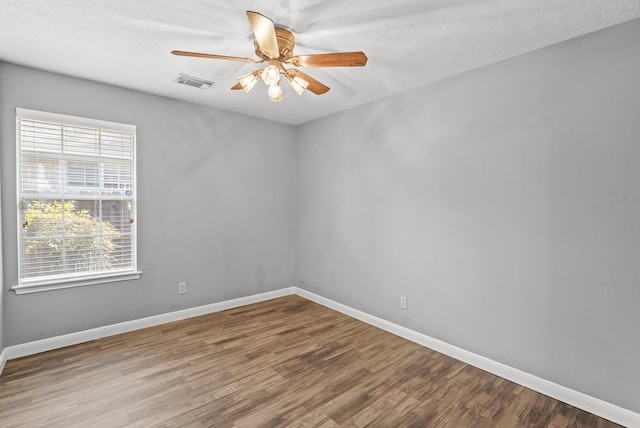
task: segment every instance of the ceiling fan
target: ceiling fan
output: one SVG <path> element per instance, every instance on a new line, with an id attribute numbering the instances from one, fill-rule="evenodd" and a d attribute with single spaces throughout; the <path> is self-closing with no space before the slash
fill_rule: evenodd
<path id="1" fill-rule="evenodd" d="M 285 65 L 297 67 L 343 67 L 366 66 L 367 58 L 363 52 L 347 52 L 305 55 L 294 55 L 295 38 L 291 32 L 283 28 L 276 27 L 272 20 L 256 12 L 245 11 L 255 37 L 255 53 L 261 59 L 257 59 L 174 50 L 170 53 L 175 55 L 238 61 L 250 63 L 269 63 L 266 67 L 238 77 L 238 83 L 230 89 L 235 90 L 243 89 L 247 94 L 261 78 L 268 87 L 268 96 L 271 101 L 278 102 L 283 99 L 282 89 L 280 85 L 281 75 L 285 77 L 294 90 L 300 95 L 307 90 L 317 95 L 325 94 L 330 88 L 322 83 L 296 68 L 285 68 Z"/>

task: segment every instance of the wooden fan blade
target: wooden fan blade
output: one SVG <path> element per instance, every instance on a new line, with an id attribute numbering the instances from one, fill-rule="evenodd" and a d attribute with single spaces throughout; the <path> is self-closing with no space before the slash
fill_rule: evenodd
<path id="1" fill-rule="evenodd" d="M 297 66 L 308 67 L 356 67 L 366 65 L 368 59 L 363 52 L 356 52 L 329 53 L 325 54 L 303 55 L 294 56 L 287 62 L 290 62 Z"/>
<path id="2" fill-rule="evenodd" d="M 299 70 L 295 69 L 287 69 L 286 74 L 291 78 L 298 77 L 310 83 L 306 89 L 317 95 L 323 94 L 329 91 L 330 89 L 329 87 L 320 82 L 308 75 Z"/>
<path id="3" fill-rule="evenodd" d="M 174 50 L 170 52 L 175 55 L 182 56 L 196 57 L 217 59 L 237 61 L 252 63 L 259 62 L 253 59 L 248 58 L 238 57 L 219 55 L 182 51 Z"/>
<path id="4" fill-rule="evenodd" d="M 246 13 L 259 48 L 263 53 L 271 58 L 276 58 L 280 57 L 274 23 L 270 19 L 256 12 L 250 11 L 246 11 Z"/>
<path id="5" fill-rule="evenodd" d="M 229 89 L 233 90 L 238 90 L 243 89 L 240 83 L 238 83 Z"/>

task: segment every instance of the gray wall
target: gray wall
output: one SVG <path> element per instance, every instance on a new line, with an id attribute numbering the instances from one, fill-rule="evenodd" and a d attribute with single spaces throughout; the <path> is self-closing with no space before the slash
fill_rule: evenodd
<path id="1" fill-rule="evenodd" d="M 1 200 L 2 190 L 1 188 L 2 180 L 0 175 L 0 354 L 3 352 L 5 347 L 4 342 L 4 303 L 3 303 L 5 291 L 3 276 L 3 272 L 2 237 L 2 205 Z M 1 97 L 1 90 L 0 92 L 0 99 Z"/>
<path id="2" fill-rule="evenodd" d="M 2 178 L 2 214 L 4 261 L 4 303 L 5 345 L 9 346 L 39 339 L 292 286 L 293 278 L 292 220 L 294 171 L 293 129 L 287 126 L 145 94 L 0 62 L 0 146 Z M 17 280 L 15 172 L 15 107 L 55 112 L 137 125 L 138 189 L 138 244 L 139 266 L 143 273 L 141 280 L 17 296 L 8 290 Z M 188 294 L 177 295 L 178 281 L 188 281 Z"/>
<path id="3" fill-rule="evenodd" d="M 568 387 L 636 411 L 640 411 L 640 145 L 640 21 L 636 21 L 532 53 L 376 103 L 310 123 L 299 129 L 297 192 L 296 277 L 302 288 Z M 408 296 L 409 310 L 399 310 L 399 295 Z"/>

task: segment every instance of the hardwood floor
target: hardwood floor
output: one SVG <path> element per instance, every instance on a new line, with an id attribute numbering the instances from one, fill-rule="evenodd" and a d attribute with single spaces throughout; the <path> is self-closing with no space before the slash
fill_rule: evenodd
<path id="1" fill-rule="evenodd" d="M 124 334 L 23 358 L 8 361 L 0 380 L 0 426 L 5 427 L 289 427 L 613 427 L 617 425 L 296 296 L 287 297 Z"/>

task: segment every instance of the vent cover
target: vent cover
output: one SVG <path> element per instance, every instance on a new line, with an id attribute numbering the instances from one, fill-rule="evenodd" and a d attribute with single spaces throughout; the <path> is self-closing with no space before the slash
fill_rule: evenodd
<path id="1" fill-rule="evenodd" d="M 182 74 L 180 74 L 176 80 L 178 83 L 189 86 L 205 90 L 210 88 L 214 83 L 214 82 L 209 81 L 199 78 Z"/>

